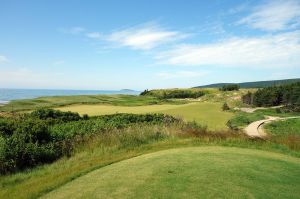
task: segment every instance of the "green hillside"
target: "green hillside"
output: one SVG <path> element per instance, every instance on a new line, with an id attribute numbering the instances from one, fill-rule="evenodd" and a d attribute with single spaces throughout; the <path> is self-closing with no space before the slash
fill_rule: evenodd
<path id="1" fill-rule="evenodd" d="M 232 84 L 237 84 L 241 87 L 239 88 L 262 88 L 275 85 L 281 85 L 293 83 L 298 82 L 300 82 L 300 78 L 296 78 L 294 79 L 290 79 L 278 80 L 260 81 L 252 82 L 234 83 L 218 83 L 206 85 L 201 86 L 197 86 L 194 88 L 219 88 L 225 85 Z"/>

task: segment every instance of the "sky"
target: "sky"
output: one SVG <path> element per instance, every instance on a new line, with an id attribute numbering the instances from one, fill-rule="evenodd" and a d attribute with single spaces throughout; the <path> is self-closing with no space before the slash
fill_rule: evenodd
<path id="1" fill-rule="evenodd" d="M 212 0 L 208 1 L 192 0 L 46 0 L 0 0 L 0 88 L 80 89 L 107 90 L 130 89 L 140 90 L 158 88 L 181 88 L 221 82 L 241 82 L 293 78 L 300 78 L 300 0 L 265 0 L 261 1 L 247 0 Z"/>

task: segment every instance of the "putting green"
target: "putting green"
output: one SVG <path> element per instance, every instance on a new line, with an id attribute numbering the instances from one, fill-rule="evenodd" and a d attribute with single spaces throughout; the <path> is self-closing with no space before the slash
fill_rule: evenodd
<path id="1" fill-rule="evenodd" d="M 227 112 L 222 111 L 221 106 L 222 108 L 222 103 L 199 102 L 177 105 L 166 104 L 162 105 L 133 106 L 124 106 L 102 105 L 75 105 L 56 108 L 59 110 L 64 111 L 70 111 L 77 112 L 81 114 L 87 114 L 91 116 L 97 115 L 101 115 L 119 113 L 162 113 L 171 115 L 182 118 L 187 121 L 195 121 L 203 125 L 207 125 L 210 130 L 221 130 L 227 128 L 226 124 L 229 119 L 233 116 L 233 113 Z"/>
<path id="2" fill-rule="evenodd" d="M 144 155 L 107 166 L 89 173 L 70 182 L 44 196 L 43 198 L 154 198 L 299 198 L 300 194 L 300 159 L 280 154 L 258 150 L 223 147 L 193 147 L 189 148 L 181 148 L 162 151 Z"/>

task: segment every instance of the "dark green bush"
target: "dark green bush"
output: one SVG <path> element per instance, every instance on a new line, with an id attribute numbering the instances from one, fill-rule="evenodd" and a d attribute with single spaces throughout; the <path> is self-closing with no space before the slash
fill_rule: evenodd
<path id="1" fill-rule="evenodd" d="M 222 107 L 222 110 L 225 111 L 230 110 L 230 108 L 226 102 L 225 102 Z"/>
<path id="2" fill-rule="evenodd" d="M 44 120 L 49 119 L 53 119 L 60 120 L 64 122 L 71 121 L 77 121 L 81 119 L 82 119 L 78 113 L 70 112 L 71 111 L 66 112 L 58 111 L 60 110 L 48 109 L 39 109 L 34 111 L 29 114 L 33 117 L 38 118 Z"/>
<path id="3" fill-rule="evenodd" d="M 201 90 L 195 89 L 166 89 L 164 90 L 150 90 L 152 91 L 147 90 L 143 91 L 140 95 L 145 95 L 152 96 L 156 97 L 160 99 L 167 99 L 178 98 L 176 99 L 185 98 L 198 98 L 205 95 L 205 92 Z"/>

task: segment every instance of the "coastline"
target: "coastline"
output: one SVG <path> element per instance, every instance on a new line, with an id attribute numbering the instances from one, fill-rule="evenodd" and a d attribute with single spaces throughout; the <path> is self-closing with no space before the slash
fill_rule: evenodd
<path id="1" fill-rule="evenodd" d="M 117 90 L 66 90 L 44 89 L 10 89 L 0 88 L 0 106 L 3 106 L 9 103 L 9 102 L 13 100 L 17 100 L 32 99 L 40 97 L 57 96 L 67 96 L 86 95 L 116 95 L 120 94 L 129 95 L 139 95 L 140 91 L 131 90 L 127 89 Z"/>

